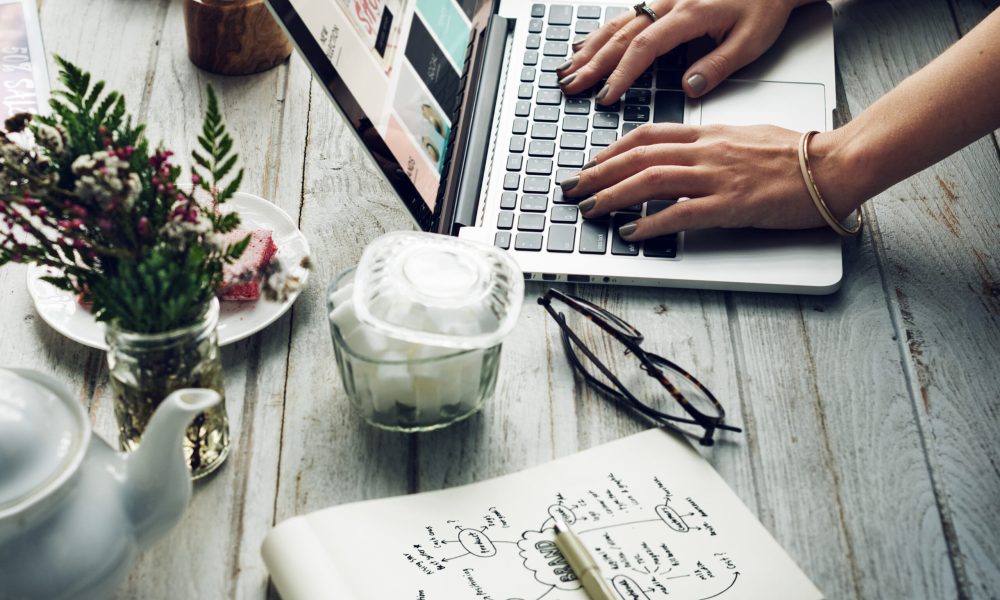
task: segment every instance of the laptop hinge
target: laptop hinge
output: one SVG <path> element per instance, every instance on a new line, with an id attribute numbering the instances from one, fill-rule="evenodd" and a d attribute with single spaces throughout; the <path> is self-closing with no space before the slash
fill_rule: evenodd
<path id="1" fill-rule="evenodd" d="M 516 21 L 494 15 L 485 34 L 480 71 L 474 96 L 474 104 L 471 108 L 471 120 L 468 135 L 463 145 L 464 154 L 455 157 L 459 171 L 454 174 L 458 182 L 448 234 L 456 235 L 461 227 L 475 225 L 475 217 L 483 182 L 493 117 L 499 94 L 499 82 L 503 68 L 504 52 L 507 37 Z"/>

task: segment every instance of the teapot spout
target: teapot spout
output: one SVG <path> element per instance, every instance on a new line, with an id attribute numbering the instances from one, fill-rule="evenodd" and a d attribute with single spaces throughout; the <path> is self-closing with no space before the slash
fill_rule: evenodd
<path id="1" fill-rule="evenodd" d="M 138 449 L 127 459 L 125 490 L 126 507 L 134 528 L 136 540 L 140 547 L 145 547 L 174 526 L 180 519 L 191 497 L 192 487 L 189 471 L 182 450 L 183 440 L 187 426 L 195 416 L 218 403 L 222 398 L 217 392 L 206 389 L 183 389 L 174 392 L 164 400 L 153 414 L 143 435 Z"/>

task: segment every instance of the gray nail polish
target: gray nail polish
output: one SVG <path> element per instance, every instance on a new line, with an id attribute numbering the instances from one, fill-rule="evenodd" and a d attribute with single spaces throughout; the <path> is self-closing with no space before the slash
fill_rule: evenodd
<path id="1" fill-rule="evenodd" d="M 610 89 L 609 85 L 605 84 L 595 97 L 595 101 L 602 101 L 608 93 Z"/>
<path id="2" fill-rule="evenodd" d="M 562 180 L 559 184 L 561 187 L 563 192 L 569 191 L 576 187 L 580 180 L 579 176 L 575 176 Z"/>
<path id="3" fill-rule="evenodd" d="M 562 79 L 558 82 L 560 86 L 565 86 L 570 84 L 577 76 L 578 75 L 574 73 Z"/>
<path id="4" fill-rule="evenodd" d="M 638 227 L 636 223 L 628 223 L 628 224 L 621 226 L 618 231 L 619 235 L 626 239 L 634 233 Z"/>
<path id="5" fill-rule="evenodd" d="M 586 170 L 592 167 L 596 166 L 597 163 L 596 160 L 592 160 L 584 164 L 581 168 L 581 170 Z"/>
<path id="6" fill-rule="evenodd" d="M 563 71 L 571 67 L 573 63 L 573 59 L 569 59 L 560 65 L 555 69 L 558 71 Z"/>
<path id="7" fill-rule="evenodd" d="M 695 74 L 687 79 L 687 83 L 694 93 L 699 94 L 703 92 L 707 84 L 707 80 L 703 75 L 699 74 Z"/>
<path id="8" fill-rule="evenodd" d="M 597 204 L 597 200 L 595 196 L 592 196 L 578 203 L 578 208 L 580 212 L 585 214 L 591 211 Z"/>

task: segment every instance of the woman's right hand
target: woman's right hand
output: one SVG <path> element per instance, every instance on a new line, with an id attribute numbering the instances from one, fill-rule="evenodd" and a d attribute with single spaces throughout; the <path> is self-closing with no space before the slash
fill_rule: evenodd
<path id="1" fill-rule="evenodd" d="M 684 91 L 691 97 L 698 97 L 713 89 L 733 72 L 756 59 L 772 45 L 784 27 L 792 8 L 815 0 L 655 0 L 648 3 L 658 16 L 655 23 L 646 15 L 637 16 L 633 9 L 607 23 L 576 44 L 570 64 L 559 71 L 564 92 L 571 95 L 588 89 L 607 76 L 607 84 L 595 97 L 600 104 L 611 104 L 618 100 L 630 86 L 657 58 L 685 42 L 708 34 L 719 44 L 717 48 L 690 66 L 683 78 Z"/>

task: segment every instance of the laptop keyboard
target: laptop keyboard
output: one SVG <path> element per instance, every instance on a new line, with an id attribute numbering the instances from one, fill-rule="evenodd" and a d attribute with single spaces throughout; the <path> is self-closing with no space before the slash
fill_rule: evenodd
<path id="1" fill-rule="evenodd" d="M 683 122 L 685 96 L 680 84 L 686 65 L 686 48 L 681 47 L 659 58 L 633 85 L 620 101 L 610 106 L 599 106 L 592 98 L 605 84 L 605 80 L 581 94 L 566 97 L 559 88 L 556 68 L 571 56 L 571 44 L 631 8 L 615 7 L 532 4 L 526 52 L 520 66 L 515 113 L 494 243 L 500 248 L 528 252 L 545 252 L 677 258 L 677 234 L 640 242 L 627 242 L 618 235 L 618 228 L 645 215 L 655 214 L 671 205 L 674 199 L 653 200 L 621 210 L 599 219 L 583 220 L 575 204 L 581 199 L 564 199 L 558 183 L 572 176 L 598 152 L 646 122 Z"/>

